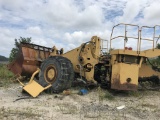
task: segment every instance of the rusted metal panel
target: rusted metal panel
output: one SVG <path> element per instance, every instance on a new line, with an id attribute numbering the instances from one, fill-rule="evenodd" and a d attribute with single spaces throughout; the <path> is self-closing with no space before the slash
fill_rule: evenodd
<path id="1" fill-rule="evenodd" d="M 138 65 L 130 64 L 120 63 L 116 63 L 118 64 L 114 64 L 112 68 L 112 72 L 111 87 L 112 89 L 123 90 L 137 90 L 138 86 L 138 75 L 139 67 Z"/>
<path id="2" fill-rule="evenodd" d="M 112 84 L 111 87 L 112 89 L 121 90 L 137 90 L 138 89 L 138 85 L 130 83 L 128 83 L 126 82 L 122 84 L 120 81 L 120 79 L 113 78 Z"/>
<path id="3" fill-rule="evenodd" d="M 49 57 L 51 50 L 51 48 L 46 48 L 48 47 L 41 46 L 34 44 L 25 43 L 21 43 L 18 54 L 16 58 L 13 62 L 8 64 L 8 69 L 14 73 L 15 75 L 19 74 L 20 75 L 30 75 L 28 76 L 32 75 L 33 72 L 36 71 L 37 67 L 39 67 L 42 61 L 48 57 Z"/>
<path id="4" fill-rule="evenodd" d="M 7 66 L 10 71 L 16 75 L 20 75 L 22 73 L 22 69 L 23 59 L 21 55 L 17 57 L 16 60 L 11 63 L 10 62 Z"/>

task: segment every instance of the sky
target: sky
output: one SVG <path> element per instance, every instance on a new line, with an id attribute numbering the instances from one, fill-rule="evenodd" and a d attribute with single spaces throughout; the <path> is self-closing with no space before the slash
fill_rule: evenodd
<path id="1" fill-rule="evenodd" d="M 8 57 L 12 48 L 14 47 L 14 38 L 18 39 L 21 37 L 31 37 L 33 43 L 48 47 L 52 47 L 55 45 L 58 49 L 62 48 L 66 51 L 73 49 L 79 46 L 83 43 L 90 40 L 92 36 L 98 36 L 103 39 L 109 40 L 113 26 L 119 23 L 136 24 L 140 26 L 152 26 L 160 24 L 160 0 L 0 0 L 0 55 Z M 124 30 L 123 26 L 116 29 L 114 33 L 116 35 L 124 35 Z M 114 48 L 118 46 L 123 46 L 123 41 L 118 40 L 114 40 Z M 129 34 L 134 35 L 138 34 L 136 28 L 131 28 Z M 152 34 L 152 30 L 146 30 L 145 36 L 151 38 Z M 128 44 L 128 48 L 129 47 L 133 46 L 134 49 L 136 45 L 134 39 Z M 142 47 L 143 49 L 148 48 L 153 45 L 145 42 Z"/>

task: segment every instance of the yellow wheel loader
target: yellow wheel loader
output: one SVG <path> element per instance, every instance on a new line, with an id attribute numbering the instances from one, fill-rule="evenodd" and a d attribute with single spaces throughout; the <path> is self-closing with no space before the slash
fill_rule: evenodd
<path id="1" fill-rule="evenodd" d="M 158 42 L 160 36 L 156 36 L 156 28 L 159 27 L 158 25 L 151 27 L 144 26 L 140 27 L 136 25 L 128 24 L 119 24 L 113 27 L 110 39 L 110 48 L 108 48 L 108 41 L 96 36 L 92 36 L 91 40 L 72 50 L 65 53 L 63 53 L 63 49 L 57 50 L 55 46 L 51 49 L 47 48 L 50 52 L 50 55 L 46 58 L 43 59 L 43 61 L 39 61 L 41 65 L 36 66 L 40 68 L 33 74 L 31 79 L 29 83 L 25 85 L 21 83 L 24 87 L 22 88 L 34 97 L 44 90 L 49 90 L 47 91 L 59 93 L 64 90 L 69 89 L 74 81 L 82 81 L 87 84 L 101 84 L 101 85 L 112 89 L 121 90 L 137 90 L 139 82 L 146 81 L 150 80 L 159 84 L 160 74 L 160 69 L 152 65 L 148 65 L 149 61 L 149 58 L 152 58 L 160 56 L 160 49 L 155 49 Z M 150 29 L 154 31 L 153 38 L 143 38 L 142 33 L 143 29 Z M 114 36 L 115 32 L 115 28 L 120 27 L 124 27 L 124 36 Z M 143 41 L 150 41 L 151 45 L 151 49 L 141 50 L 141 48 Z M 136 30 L 137 36 L 129 36 L 127 29 L 129 26 L 134 28 L 131 30 Z M 137 47 L 133 48 L 131 46 L 127 46 L 127 43 L 131 40 L 135 39 L 133 44 Z M 38 73 L 38 80 L 34 80 L 34 76 Z M 117 48 L 122 45 L 122 48 Z M 119 43 L 118 44 L 114 46 L 115 43 Z M 48 52 L 47 50 L 43 53 Z"/>

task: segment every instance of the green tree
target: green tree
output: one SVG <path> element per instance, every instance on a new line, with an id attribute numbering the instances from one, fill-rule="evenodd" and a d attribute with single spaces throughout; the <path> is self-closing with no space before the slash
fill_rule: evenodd
<path id="1" fill-rule="evenodd" d="M 160 66 L 160 56 L 158 56 L 157 60 Z M 160 44 L 158 43 L 156 47 L 156 48 L 160 49 Z"/>
<path id="2" fill-rule="evenodd" d="M 160 56 L 157 57 L 151 61 L 153 65 L 158 66 L 160 66 Z M 160 49 L 160 44 L 157 44 L 156 48 L 159 49 Z"/>
<path id="3" fill-rule="evenodd" d="M 9 61 L 12 62 L 14 60 L 15 60 L 16 57 L 18 53 L 20 46 L 21 42 L 26 43 L 31 43 L 31 37 L 28 38 L 27 36 L 27 38 L 21 37 L 19 39 L 15 39 L 15 45 L 14 43 L 15 47 L 13 48 L 12 49 L 9 57 Z"/>
<path id="4" fill-rule="evenodd" d="M 160 48 L 160 44 L 158 42 L 157 47 L 159 50 Z"/>
<path id="5" fill-rule="evenodd" d="M 155 66 L 160 67 L 160 56 L 159 56 L 155 58 L 150 58 L 149 60 L 152 65 Z M 157 44 L 156 48 L 159 49 L 160 49 L 160 44 Z"/>

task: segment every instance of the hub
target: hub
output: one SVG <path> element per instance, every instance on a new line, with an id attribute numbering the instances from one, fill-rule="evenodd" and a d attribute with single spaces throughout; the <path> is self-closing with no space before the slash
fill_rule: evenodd
<path id="1" fill-rule="evenodd" d="M 45 71 L 44 73 L 45 81 L 48 83 L 53 83 L 55 81 L 57 74 L 57 72 L 54 66 L 52 65 L 50 66 L 48 66 Z"/>

